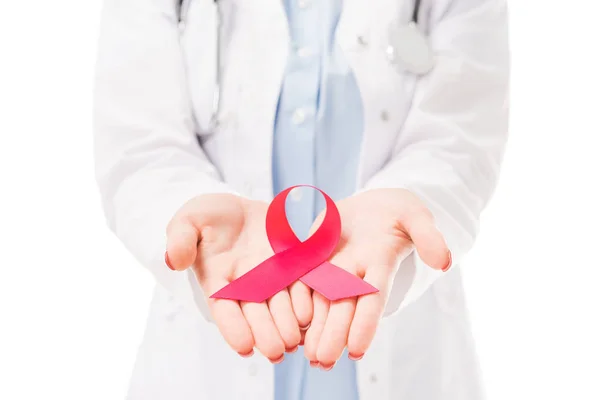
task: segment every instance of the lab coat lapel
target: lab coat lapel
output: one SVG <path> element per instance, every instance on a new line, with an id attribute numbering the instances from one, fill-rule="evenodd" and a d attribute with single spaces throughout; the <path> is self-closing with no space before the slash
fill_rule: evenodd
<path id="1" fill-rule="evenodd" d="M 235 32 L 230 34 L 231 40 L 224 85 L 222 121 L 219 132 L 231 158 L 224 165 L 224 175 L 229 184 L 242 194 L 259 200 L 270 201 L 273 195 L 273 190 L 271 181 L 272 171 L 271 164 L 274 121 L 283 77 L 290 46 L 287 19 L 281 0 L 256 0 L 258 4 L 244 0 L 235 0 L 235 24 L 231 24 Z M 239 172 L 240 168 L 244 170 L 243 179 Z"/>

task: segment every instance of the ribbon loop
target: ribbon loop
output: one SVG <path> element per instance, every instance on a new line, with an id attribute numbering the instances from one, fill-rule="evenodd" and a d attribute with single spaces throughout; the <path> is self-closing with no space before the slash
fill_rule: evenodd
<path id="1" fill-rule="evenodd" d="M 327 261 L 336 249 L 341 235 L 341 218 L 334 201 L 325 193 L 319 189 L 309 185 L 297 185 L 284 190 L 275 197 L 269 206 L 266 217 L 266 229 L 268 240 L 275 254 L 251 270 L 212 295 L 211 298 L 217 298 L 253 302 L 262 302 L 299 280 L 332 301 L 377 292 L 378 290 L 358 277 L 332 264 Z M 326 209 L 323 221 L 317 230 L 306 240 L 302 242 L 297 237 L 289 224 L 285 211 L 285 201 L 291 190 L 302 186 L 311 187 L 317 190 L 325 197 Z"/>

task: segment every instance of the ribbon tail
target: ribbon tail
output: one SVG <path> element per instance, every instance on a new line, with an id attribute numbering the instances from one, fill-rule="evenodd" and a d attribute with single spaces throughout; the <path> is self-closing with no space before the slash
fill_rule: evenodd
<path id="1" fill-rule="evenodd" d="M 256 267 L 246 273 L 230 283 L 209 297 L 211 298 L 226 299 L 242 301 L 259 303 L 264 301 L 281 290 L 285 289 L 290 283 L 297 279 L 289 270 L 281 266 L 282 253 L 272 257 L 264 261 Z"/>
<path id="2" fill-rule="evenodd" d="M 252 286 L 252 283 L 236 280 L 235 280 L 210 296 L 211 299 L 224 299 L 259 303 L 265 301 L 269 296 L 264 294 L 262 290 Z"/>
<path id="3" fill-rule="evenodd" d="M 261 303 L 287 287 L 311 270 L 317 267 L 320 260 L 309 260 L 303 263 L 305 256 L 305 251 L 301 245 L 300 246 L 278 253 L 264 261 L 260 264 L 224 287 L 212 295 L 211 298 L 216 298 Z M 293 268 L 289 268 L 290 264 Z"/>
<path id="4" fill-rule="evenodd" d="M 331 301 L 334 301 L 378 292 L 379 290 L 373 286 L 356 276 L 328 262 L 325 262 L 317 268 L 312 270 L 300 278 L 303 283 L 315 290 Z"/>

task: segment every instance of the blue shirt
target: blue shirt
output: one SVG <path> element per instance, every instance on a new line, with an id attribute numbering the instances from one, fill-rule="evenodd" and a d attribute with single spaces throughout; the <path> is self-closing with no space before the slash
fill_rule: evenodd
<path id="1" fill-rule="evenodd" d="M 336 201 L 352 194 L 355 189 L 359 155 L 363 128 L 363 112 L 360 94 L 353 75 L 344 59 L 340 49 L 334 46 L 334 34 L 342 8 L 342 0 L 285 0 L 292 46 L 281 90 L 274 129 L 273 158 L 273 180 L 275 193 L 295 184 L 309 184 L 321 188 Z M 348 359 L 346 350 L 332 370 L 327 372 L 310 367 L 301 349 L 295 353 L 286 354 L 284 362 L 275 366 L 275 400 L 358 400 L 356 377 L 355 362 Z M 309 188 L 300 188 L 290 194 L 286 203 L 286 210 L 291 226 L 301 240 L 305 239 L 315 217 L 324 207 L 324 202 L 319 193 Z"/>

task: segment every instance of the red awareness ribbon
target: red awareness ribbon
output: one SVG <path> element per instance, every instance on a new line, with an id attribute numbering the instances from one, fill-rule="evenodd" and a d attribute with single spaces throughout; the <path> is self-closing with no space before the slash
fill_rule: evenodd
<path id="1" fill-rule="evenodd" d="M 341 220 L 339 212 L 333 200 L 325 193 L 319 189 L 309 185 L 297 185 L 284 190 L 275 197 L 269 206 L 266 217 L 266 230 L 268 239 L 275 254 L 251 270 L 212 295 L 211 298 L 226 299 L 260 303 L 299 280 L 331 301 L 378 292 L 376 288 L 354 275 L 332 264 L 327 261 L 337 247 L 341 234 Z M 319 191 L 326 199 L 326 212 L 322 223 L 315 233 L 303 242 L 298 239 L 289 224 L 285 210 L 285 201 L 290 191 L 300 186 L 311 187 Z"/>

